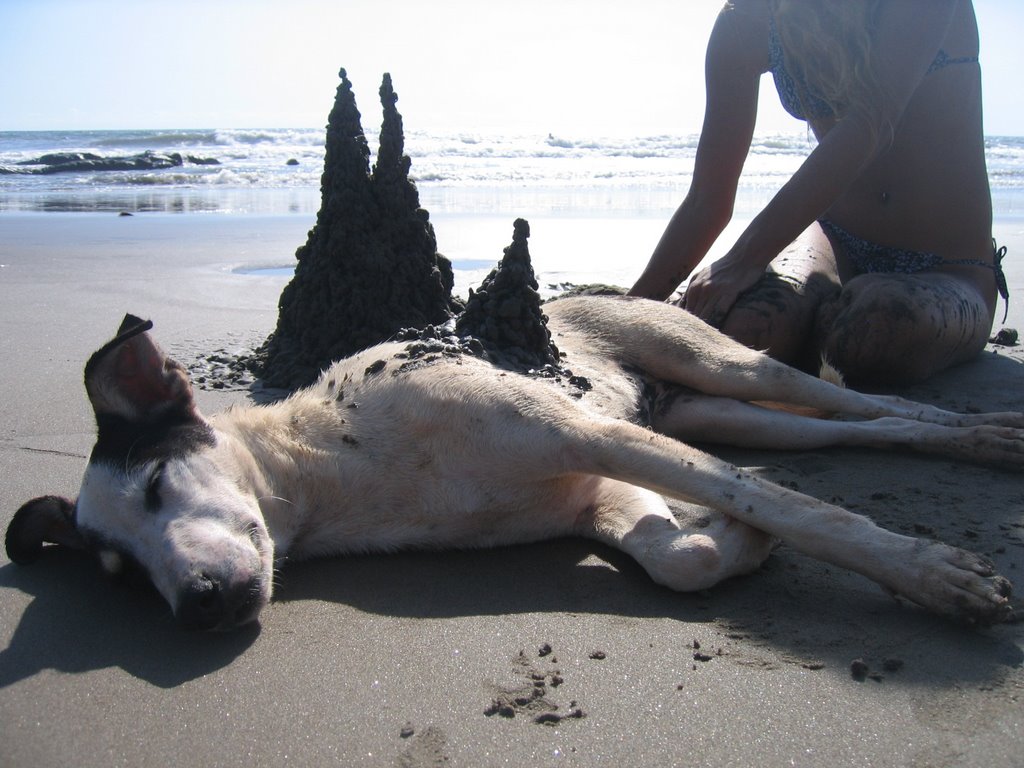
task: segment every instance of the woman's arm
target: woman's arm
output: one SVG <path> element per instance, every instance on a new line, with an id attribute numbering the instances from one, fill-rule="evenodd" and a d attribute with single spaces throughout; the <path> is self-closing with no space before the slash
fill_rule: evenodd
<path id="1" fill-rule="evenodd" d="M 891 145 L 891 134 L 941 46 L 958 0 L 902 0 L 881 4 L 872 57 L 876 80 L 884 86 L 873 101 L 873 113 L 849 113 L 820 137 L 819 143 L 797 171 L 743 233 L 728 254 L 692 279 L 686 294 L 686 308 L 715 325 L 720 322 L 741 292 L 752 286 L 774 258 L 829 209 L 856 180 L 866 166 Z"/>
<path id="2" fill-rule="evenodd" d="M 731 218 L 739 178 L 750 144 L 756 118 L 759 77 L 767 66 L 767 43 L 763 35 L 758 36 L 749 16 L 742 10 L 727 6 L 719 15 L 710 37 L 705 61 L 706 107 L 691 185 L 686 197 L 671 219 L 643 273 L 631 289 L 630 294 L 662 300 L 671 294 L 704 256 Z"/>

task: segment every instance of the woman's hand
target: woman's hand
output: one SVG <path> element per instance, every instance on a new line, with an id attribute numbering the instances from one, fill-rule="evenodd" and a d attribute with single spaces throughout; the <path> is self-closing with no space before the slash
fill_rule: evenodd
<path id="1" fill-rule="evenodd" d="M 687 287 L 683 299 L 683 305 L 687 310 L 714 327 L 719 328 L 740 295 L 754 285 L 764 273 L 764 268 L 751 263 L 747 260 L 728 255 L 694 274 Z"/>

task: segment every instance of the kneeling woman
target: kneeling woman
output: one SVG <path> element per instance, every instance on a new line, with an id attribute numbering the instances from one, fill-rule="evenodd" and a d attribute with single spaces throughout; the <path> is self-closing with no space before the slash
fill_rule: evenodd
<path id="1" fill-rule="evenodd" d="M 709 40 L 706 60 L 707 104 L 691 187 L 631 293 L 660 299 L 668 297 L 698 264 L 730 220 L 739 178 L 753 135 L 761 74 L 771 71 L 783 106 L 795 117 L 808 122 L 818 141 L 815 149 L 723 257 L 691 277 L 683 301 L 685 308 L 742 342 L 793 364 L 814 366 L 821 355 L 856 383 L 916 382 L 979 354 L 990 334 L 998 294 L 1007 292 L 991 233 L 991 200 L 984 155 L 978 30 L 971 0 L 732 0 L 721 12 Z"/>

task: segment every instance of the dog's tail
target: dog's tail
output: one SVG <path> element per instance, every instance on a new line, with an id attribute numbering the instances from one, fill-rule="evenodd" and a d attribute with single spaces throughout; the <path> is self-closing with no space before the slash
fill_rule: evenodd
<path id="1" fill-rule="evenodd" d="M 821 364 L 819 370 L 819 378 L 841 388 L 845 388 L 845 379 L 841 371 L 837 368 L 823 355 L 821 357 Z"/>
<path id="2" fill-rule="evenodd" d="M 812 418 L 827 419 L 831 418 L 835 413 L 816 408 L 789 403 L 770 401 L 755 401 L 757 405 L 774 410 L 795 414 Z M 841 388 L 845 388 L 845 379 L 841 371 L 832 364 L 826 357 L 822 354 L 818 377 L 822 380 Z"/>

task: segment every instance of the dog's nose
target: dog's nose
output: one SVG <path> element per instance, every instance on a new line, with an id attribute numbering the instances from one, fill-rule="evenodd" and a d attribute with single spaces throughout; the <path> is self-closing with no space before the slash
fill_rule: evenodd
<path id="1" fill-rule="evenodd" d="M 198 630 L 210 630 L 222 623 L 226 614 L 226 609 L 223 591 L 218 580 L 203 576 L 199 576 L 190 582 L 180 593 L 176 615 L 180 624 L 187 629 Z"/>
<path id="2" fill-rule="evenodd" d="M 261 581 L 257 575 L 248 580 L 226 585 L 219 579 L 204 573 L 199 575 L 181 590 L 175 615 L 180 624 L 186 629 L 201 630 L 229 629 L 256 620 L 262 606 L 261 599 Z"/>

